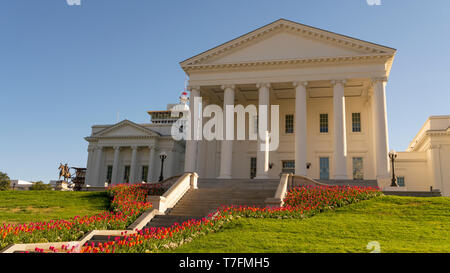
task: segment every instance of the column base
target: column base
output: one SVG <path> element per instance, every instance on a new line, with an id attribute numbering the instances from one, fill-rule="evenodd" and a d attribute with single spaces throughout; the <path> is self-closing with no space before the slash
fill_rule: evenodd
<path id="1" fill-rule="evenodd" d="M 216 178 L 217 179 L 232 179 L 232 177 L 228 175 L 221 175 Z"/>
<path id="2" fill-rule="evenodd" d="M 334 175 L 334 178 L 332 179 L 337 180 L 347 180 L 349 179 L 347 175 Z"/>
<path id="3" fill-rule="evenodd" d="M 386 191 L 407 191 L 406 187 L 395 187 L 387 186 L 389 187 L 385 187 L 381 190 Z"/>

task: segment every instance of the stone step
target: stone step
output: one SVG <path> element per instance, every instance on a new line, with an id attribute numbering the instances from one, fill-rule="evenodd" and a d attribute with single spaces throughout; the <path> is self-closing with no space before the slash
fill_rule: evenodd
<path id="1" fill-rule="evenodd" d="M 101 243 L 103 244 L 108 242 L 109 241 L 123 240 L 125 237 L 125 236 L 107 235 L 94 235 L 92 238 L 85 243 L 86 244 L 90 247 L 93 243 L 95 247 L 96 246 L 98 246 L 100 242 Z"/>
<path id="2" fill-rule="evenodd" d="M 195 215 L 157 215 L 145 226 L 149 228 L 152 227 L 167 227 L 171 226 L 176 223 L 181 224 L 189 220 L 198 220 L 203 218 L 203 216 Z"/>

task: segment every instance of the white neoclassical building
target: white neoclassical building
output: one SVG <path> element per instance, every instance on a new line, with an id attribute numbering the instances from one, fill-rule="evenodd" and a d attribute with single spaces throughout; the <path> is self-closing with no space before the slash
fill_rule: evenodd
<path id="1" fill-rule="evenodd" d="M 196 96 L 202 97 L 204 107 L 211 103 L 221 105 L 280 105 L 280 144 L 278 150 L 267 153 L 257 150 L 257 141 L 187 141 L 185 171 L 197 171 L 201 177 L 216 178 L 278 178 L 280 173 L 289 171 L 317 179 L 341 179 L 376 180 L 386 184 L 390 176 L 386 103 L 386 86 L 396 50 L 392 48 L 345 36 L 286 20 L 281 19 L 181 62 L 181 66 L 189 76 L 191 103 Z M 247 125 L 253 126 L 252 117 L 248 117 Z"/>
<path id="2" fill-rule="evenodd" d="M 86 185 L 97 187 L 102 187 L 107 183 L 111 184 L 149 182 L 158 181 L 160 175 L 161 165 L 161 161 L 159 156 L 162 152 L 167 155 L 163 168 L 163 175 L 165 179 L 174 176 L 183 172 L 185 143 L 182 141 L 175 141 L 171 135 L 171 127 L 176 118 L 171 117 L 171 112 L 168 110 L 175 105 L 169 103 L 167 110 L 159 111 L 149 111 L 148 113 L 151 117 L 151 123 L 141 124 L 137 124 L 128 120 L 124 120 L 116 124 L 108 125 L 93 125 L 91 135 L 85 138 L 89 142 L 86 179 Z"/>
<path id="3" fill-rule="evenodd" d="M 170 127 L 173 119 L 167 121 L 169 111 L 151 112 L 153 124 L 136 124 L 129 121 L 123 121 L 114 125 L 93 125 L 91 135 L 85 139 L 89 141 L 88 184 L 101 186 L 105 181 L 130 182 L 156 180 L 159 169 L 158 150 L 169 153 L 166 175 L 170 176 L 188 172 L 197 172 L 201 178 L 242 179 L 278 179 L 281 173 L 289 172 L 321 180 L 375 180 L 382 189 L 390 186 L 392 173 L 389 152 L 386 101 L 386 88 L 396 49 L 342 35 L 287 20 L 281 19 L 181 62 L 181 66 L 189 78 L 190 102 L 191 113 L 193 130 L 209 122 L 203 111 L 210 105 L 218 105 L 223 108 L 229 105 L 279 106 L 279 147 L 273 151 L 265 152 L 258 149 L 261 140 L 200 140 L 174 141 L 170 135 Z M 394 169 L 401 188 L 412 191 L 440 190 L 442 194 L 450 197 L 450 115 L 429 118 L 406 152 L 398 152 Z M 245 130 L 247 135 L 261 124 L 256 114 L 245 114 Z M 195 109 L 194 99 L 202 97 L 202 103 Z M 224 122 L 235 117 L 223 115 Z M 269 119 L 267 127 L 272 130 Z"/>

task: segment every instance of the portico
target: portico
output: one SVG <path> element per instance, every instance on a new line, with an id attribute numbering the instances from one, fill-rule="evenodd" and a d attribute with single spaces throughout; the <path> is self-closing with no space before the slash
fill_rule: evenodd
<path id="1" fill-rule="evenodd" d="M 107 183 L 111 185 L 126 183 L 134 184 L 144 182 L 154 182 L 158 180 L 161 166 L 159 155 L 161 152 L 168 154 L 163 171 L 165 179 L 182 173 L 184 162 L 184 143 L 175 141 L 169 133 L 171 124 L 166 124 L 162 126 L 159 124 L 138 124 L 125 120 L 114 125 L 99 125 L 93 126 L 91 136 L 85 138 L 89 143 L 86 179 L 89 186 L 102 187 Z"/>
<path id="2" fill-rule="evenodd" d="M 217 140 L 213 141 L 197 140 L 186 141 L 186 171 L 197 171 L 201 177 L 220 178 L 278 178 L 281 172 L 290 171 L 315 178 L 344 179 L 386 179 L 389 175 L 385 87 L 395 53 L 394 49 L 344 36 L 282 19 L 181 62 L 181 66 L 189 76 L 191 99 L 195 96 L 203 97 L 202 109 L 209 104 L 216 104 L 224 108 L 228 105 L 255 105 L 258 109 L 262 106 L 279 105 L 280 143 L 278 150 L 268 152 L 258 149 L 267 140 Z M 246 116 L 246 133 L 256 125 L 258 118 L 254 116 Z M 200 112 L 194 109 L 191 113 L 196 121 L 204 123 L 198 116 Z M 224 123 L 234 119 L 234 115 L 224 116 Z M 271 130 L 269 117 L 267 128 Z M 224 135 L 234 133 L 225 131 Z"/>

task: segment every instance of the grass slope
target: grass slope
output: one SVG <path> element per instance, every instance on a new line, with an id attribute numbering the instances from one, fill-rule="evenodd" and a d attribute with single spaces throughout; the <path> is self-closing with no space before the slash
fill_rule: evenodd
<path id="1" fill-rule="evenodd" d="M 107 210 L 109 205 L 108 197 L 105 192 L 72 192 L 50 191 L 0 191 L 0 225 L 4 223 L 11 223 L 11 224 L 62 219 L 69 219 L 77 215 L 92 215 Z"/>
<path id="2" fill-rule="evenodd" d="M 450 198 L 425 198 L 384 196 L 323 213 L 304 220 L 288 219 L 257 219 L 243 218 L 234 221 L 217 232 L 199 238 L 174 250 L 174 252 L 249 252 L 253 253 L 268 252 L 370 252 L 365 248 L 370 241 L 379 241 L 381 248 L 381 252 L 450 252 Z"/>

